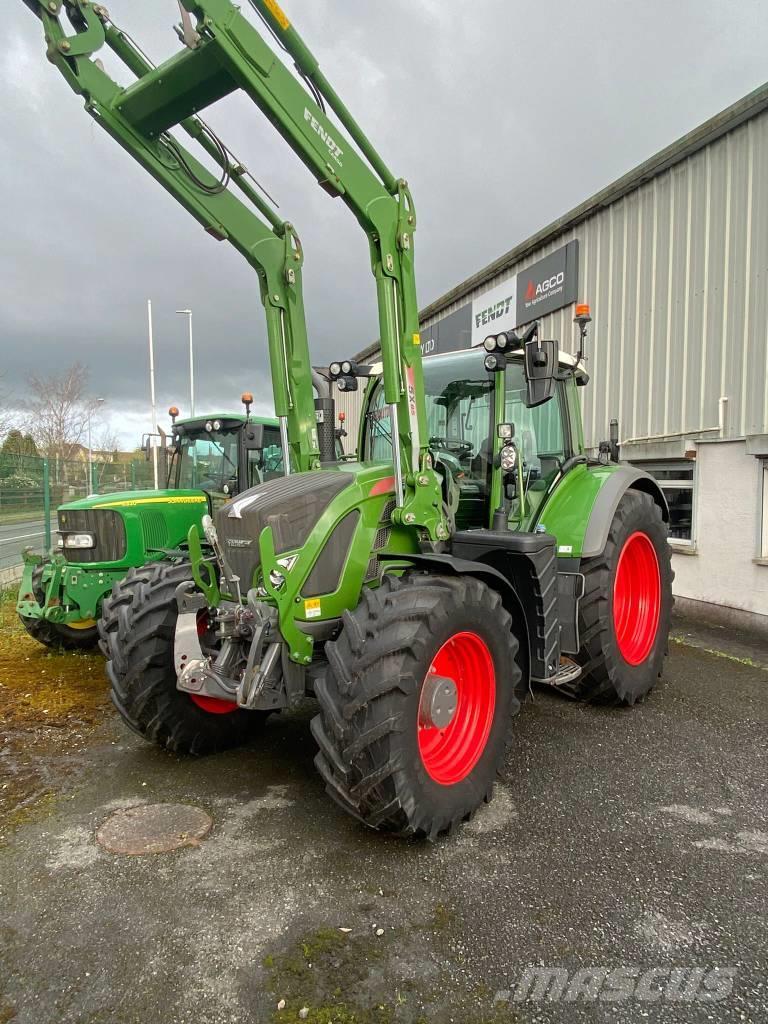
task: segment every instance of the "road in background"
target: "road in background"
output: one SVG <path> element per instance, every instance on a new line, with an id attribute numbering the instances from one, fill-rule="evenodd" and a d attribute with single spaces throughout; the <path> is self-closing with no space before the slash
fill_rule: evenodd
<path id="1" fill-rule="evenodd" d="M 44 518 L 32 518 L 31 519 L 7 524 L 0 523 L 0 570 L 22 564 L 21 552 L 24 547 L 31 547 L 36 551 L 42 551 L 44 543 Z M 52 537 L 55 533 L 56 521 L 54 517 L 51 522 Z"/>

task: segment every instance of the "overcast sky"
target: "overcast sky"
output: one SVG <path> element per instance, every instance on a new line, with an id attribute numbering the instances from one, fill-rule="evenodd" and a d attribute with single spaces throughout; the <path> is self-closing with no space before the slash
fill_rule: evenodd
<path id="1" fill-rule="evenodd" d="M 408 178 L 419 214 L 416 238 L 418 294 L 421 307 L 676 138 L 763 83 L 768 75 L 768 23 L 763 0 L 650 0 L 643 4 L 606 0 L 554 0 L 537 4 L 492 0 L 389 0 L 385 4 L 353 0 L 284 0 L 288 13 L 337 89 L 396 175 Z M 189 411 L 185 320 L 173 311 L 192 307 L 197 357 L 197 409 L 236 407 L 242 389 L 251 389 L 265 410 L 271 400 L 264 319 L 255 275 L 232 248 L 214 241 L 89 118 L 56 69 L 46 62 L 40 24 L 18 0 L 6 12 L 0 70 L 2 82 L 0 172 L 3 187 L 0 262 L 0 386 L 23 403 L 28 373 L 59 372 L 78 359 L 89 368 L 91 391 L 101 398 L 125 446 L 133 445 L 148 422 L 146 299 L 154 301 L 158 400 L 163 411 L 172 401 Z M 322 363 L 353 352 L 377 337 L 375 299 L 365 237 L 342 202 L 326 195 L 253 104 L 233 96 L 209 111 L 206 118 L 279 202 L 281 215 L 296 225 L 305 248 L 305 298 L 313 362 Z M 159 62 L 180 47 L 170 26 L 179 18 L 175 0 L 111 0 L 109 13 Z"/>

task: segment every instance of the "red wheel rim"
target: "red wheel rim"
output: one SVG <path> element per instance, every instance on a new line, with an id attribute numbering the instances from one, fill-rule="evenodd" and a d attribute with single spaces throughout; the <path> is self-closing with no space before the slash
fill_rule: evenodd
<path id="1" fill-rule="evenodd" d="M 653 543 L 645 533 L 637 530 L 627 538 L 619 556 L 614 583 L 613 596 L 613 614 L 615 634 L 620 653 L 628 664 L 637 665 L 645 661 L 652 649 L 656 638 L 660 616 L 661 596 L 661 583 L 658 559 Z"/>
<path id="2" fill-rule="evenodd" d="M 236 702 L 228 701 L 204 695 L 189 694 L 191 701 L 202 710 L 211 714 L 226 714 L 231 713 L 236 710 L 238 706 Z M 209 626 L 209 619 L 208 612 L 204 610 L 198 614 L 197 625 L 197 629 L 198 637 L 202 638 L 208 630 Z"/>
<path id="3" fill-rule="evenodd" d="M 493 720 L 496 696 L 495 672 L 492 656 L 485 642 L 474 632 L 458 632 L 444 643 L 433 658 L 427 678 L 432 674 L 449 678 L 455 683 L 457 694 L 456 712 L 444 730 L 431 725 L 418 725 L 418 745 L 422 762 L 430 778 L 442 785 L 454 785 L 468 776 L 479 760 L 486 746 Z"/>

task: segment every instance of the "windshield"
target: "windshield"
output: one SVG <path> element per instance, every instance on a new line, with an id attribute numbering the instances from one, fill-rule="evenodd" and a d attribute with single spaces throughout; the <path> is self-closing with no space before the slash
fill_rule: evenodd
<path id="1" fill-rule="evenodd" d="M 459 509 L 456 517 L 457 527 L 487 524 L 493 459 L 494 413 L 494 377 L 485 370 L 481 352 L 471 356 L 467 352 L 427 358 L 423 362 L 426 406 L 430 448 L 451 470 L 460 487 Z M 567 454 L 563 415 L 563 385 L 559 383 L 554 400 L 532 409 L 525 405 L 526 385 L 522 360 L 514 359 L 507 364 L 504 420 L 514 423 L 516 443 L 521 456 L 527 513 L 534 510 Z M 365 429 L 364 459 L 392 460 L 390 413 L 384 403 L 383 387 L 380 381 L 375 386 L 369 405 Z M 517 516 L 517 506 L 513 501 L 512 516 Z"/>
<path id="2" fill-rule="evenodd" d="M 201 489 L 207 491 L 222 493 L 235 493 L 238 488 L 238 453 L 240 429 L 235 430 L 202 432 L 191 434 L 182 434 L 179 439 L 179 450 L 176 477 L 176 486 L 182 488 Z"/>

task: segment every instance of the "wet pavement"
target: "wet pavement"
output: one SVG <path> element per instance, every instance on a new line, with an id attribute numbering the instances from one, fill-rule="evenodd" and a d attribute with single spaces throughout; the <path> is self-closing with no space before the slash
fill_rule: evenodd
<path id="1" fill-rule="evenodd" d="M 675 641 L 665 679 L 642 706 L 625 710 L 596 710 L 539 692 L 517 719 L 514 745 L 492 803 L 454 837 L 434 843 L 406 843 L 366 831 L 330 803 L 312 766 L 311 709 L 271 719 L 260 741 L 246 749 L 202 760 L 180 759 L 143 743 L 105 711 L 97 725 L 83 726 L 66 751 L 37 752 L 48 764 L 48 794 L 5 820 L 0 846 L 0 1022 L 19 1024 L 192 1024 L 227 1024 L 302 1020 L 344 1024 L 611 1021 L 768 1021 L 768 836 L 766 778 L 768 671 Z M 127 857 L 108 852 L 95 842 L 96 831 L 116 810 L 163 803 L 194 805 L 213 818 L 211 833 L 170 853 Z"/>

